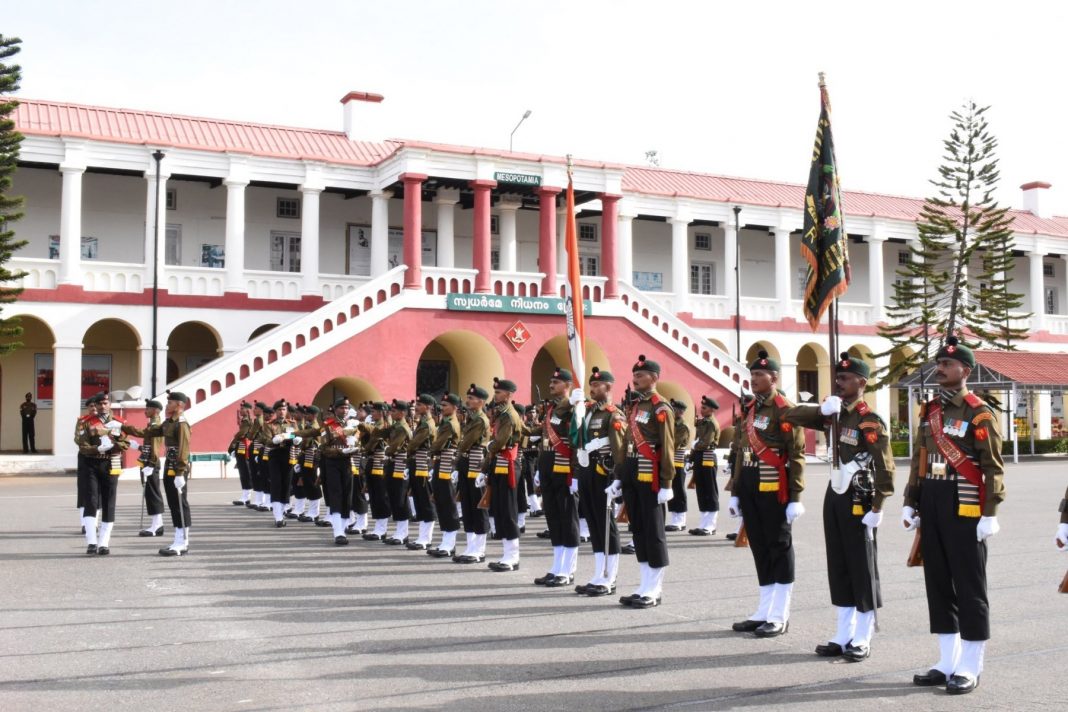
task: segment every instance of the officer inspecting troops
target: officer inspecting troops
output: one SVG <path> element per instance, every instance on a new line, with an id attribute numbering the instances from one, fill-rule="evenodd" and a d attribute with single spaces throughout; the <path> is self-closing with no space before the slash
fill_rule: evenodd
<path id="1" fill-rule="evenodd" d="M 143 484 L 143 495 L 146 509 L 151 518 L 149 526 L 139 531 L 138 535 L 145 538 L 164 535 L 163 516 L 165 505 L 160 483 L 160 463 L 158 455 L 158 444 L 163 438 L 158 436 L 146 436 L 144 430 L 127 423 L 122 426 L 122 432 L 144 438 L 139 453 L 138 463 Z M 163 408 L 159 401 L 151 399 L 146 401 L 144 413 L 147 421 L 147 427 L 157 426 L 161 423 L 159 415 Z"/>
<path id="2" fill-rule="evenodd" d="M 105 392 L 87 399 L 87 406 L 92 406 L 93 411 L 78 419 L 75 432 L 75 441 L 80 456 L 78 476 L 79 496 L 86 512 L 94 516 L 83 516 L 82 520 L 87 544 L 86 554 L 106 555 L 110 553 L 110 538 L 115 519 L 115 509 L 122 454 L 130 445 L 122 431 L 123 423 L 111 414 L 109 397 Z M 98 509 L 101 513 L 99 528 L 95 514 Z"/>
<path id="3" fill-rule="evenodd" d="M 931 633 L 939 636 L 940 658 L 926 673 L 915 675 L 913 681 L 918 686 L 945 686 L 948 694 L 966 694 L 977 688 L 983 667 L 986 642 L 990 637 L 990 620 L 986 578 L 987 540 L 998 532 L 997 509 L 1005 497 L 1003 482 L 1002 438 L 995 415 L 983 400 L 968 390 L 966 383 L 976 363 L 973 351 L 950 334 L 936 355 L 935 376 L 940 392 L 922 407 L 918 436 L 915 441 L 902 516 L 905 529 L 921 528 L 921 545 Z"/>
<path id="4" fill-rule="evenodd" d="M 451 558 L 454 554 L 460 522 L 455 501 L 459 477 L 456 467 L 457 445 L 461 438 L 461 429 L 456 412 L 461 403 L 459 396 L 451 393 L 445 393 L 441 401 L 441 419 L 437 425 L 433 440 L 430 447 L 430 454 L 433 462 L 431 488 L 442 536 L 439 546 L 428 550 L 428 555 L 439 558 Z"/>
<path id="5" fill-rule="evenodd" d="M 516 465 L 518 441 L 522 434 L 522 422 L 510 401 L 517 388 L 515 383 L 507 379 L 495 378 L 490 440 L 487 446 L 486 459 L 483 470 L 489 472 L 488 476 L 484 474 L 476 480 L 476 487 L 490 486 L 490 510 L 495 519 L 497 531 L 502 538 L 502 555 L 499 560 L 488 564 L 489 569 L 499 572 L 519 570 L 519 542 L 518 513 L 516 495 Z"/>
<path id="6" fill-rule="evenodd" d="M 437 428 L 431 410 L 436 404 L 435 397 L 425 393 L 419 395 L 415 401 L 416 425 L 407 446 L 408 466 L 410 490 L 414 501 L 415 518 L 419 523 L 419 533 L 416 540 L 406 544 L 409 550 L 428 550 L 432 541 L 435 522 L 437 516 L 430 477 L 430 452 Z"/>
<path id="7" fill-rule="evenodd" d="M 698 507 L 701 517 L 697 526 L 689 530 L 689 534 L 697 536 L 710 536 L 716 532 L 719 509 L 719 494 L 717 480 L 717 458 L 715 450 L 720 436 L 720 429 L 714 414 L 719 407 L 718 403 L 712 398 L 706 395 L 701 397 L 700 408 L 700 418 L 695 424 L 695 438 L 689 458 L 693 468 L 693 480 Z"/>
<path id="8" fill-rule="evenodd" d="M 687 456 L 692 440 L 691 428 L 684 418 L 687 407 L 686 403 L 672 398 L 669 403 L 673 409 L 675 417 L 675 430 L 674 439 L 675 445 L 674 476 L 672 480 L 672 498 L 668 504 L 669 520 L 664 529 L 669 532 L 679 532 L 685 530 L 688 507 L 686 484 Z"/>
<path id="9" fill-rule="evenodd" d="M 173 544 L 158 551 L 161 556 L 170 557 L 186 555 L 189 549 L 189 530 L 191 518 L 187 496 L 187 477 L 190 471 L 190 426 L 183 414 L 191 401 L 181 392 L 173 391 L 167 393 L 166 418 L 163 422 L 143 429 L 145 437 L 163 437 L 165 452 L 164 489 L 175 532 Z"/>
<path id="10" fill-rule="evenodd" d="M 333 402 L 330 415 L 324 421 L 320 436 L 320 466 L 322 483 L 335 545 L 342 546 L 348 544 L 342 514 L 348 511 L 352 495 L 353 478 L 350 471 L 352 455 L 357 452 L 357 435 L 346 432 L 345 424 L 350 408 L 348 397 L 340 396 Z"/>
<path id="11" fill-rule="evenodd" d="M 800 500 L 804 485 L 804 454 L 802 433 L 782 417 L 792 405 L 778 389 L 779 364 L 762 349 L 750 365 L 753 399 L 745 408 L 741 425 L 736 431 L 732 472 L 730 509 L 733 516 L 743 516 L 756 569 L 760 595 L 757 610 L 747 619 L 731 626 L 737 632 L 750 632 L 759 637 L 774 637 L 787 633 L 792 591 L 795 577 L 792 524 L 805 510 Z"/>
<path id="12" fill-rule="evenodd" d="M 586 465 L 579 461 L 579 506 L 589 525 L 594 556 L 594 572 L 588 583 L 576 585 L 575 592 L 593 597 L 604 596 L 615 592 L 620 553 L 619 533 L 606 490 L 616 464 L 624 461 L 626 418 L 611 400 L 611 390 L 615 380 L 613 374 L 594 366 L 589 380 L 590 401 L 584 424 L 583 450 L 586 454 Z"/>
<path id="13" fill-rule="evenodd" d="M 452 557 L 453 562 L 463 564 L 482 563 L 485 559 L 486 540 L 489 532 L 488 512 L 479 507 L 481 492 L 477 482 L 484 479 L 481 472 L 486 455 L 486 447 L 491 436 L 491 425 L 484 407 L 489 396 L 488 390 L 471 383 L 465 395 L 465 406 L 468 414 L 461 428 L 461 435 L 457 450 L 456 470 L 462 517 L 462 524 L 465 535 L 465 549 L 463 553 Z"/>
<path id="14" fill-rule="evenodd" d="M 674 411 L 655 389 L 661 374 L 660 364 L 647 358 L 642 354 L 632 366 L 633 399 L 628 406 L 625 458 L 615 466 L 613 483 L 607 488 L 608 496 L 614 498 L 622 496 L 629 515 L 630 527 L 634 540 L 635 552 L 641 571 L 640 585 L 632 594 L 619 599 L 623 606 L 644 609 L 660 605 L 663 580 L 669 560 L 664 525 L 665 505 L 672 497 L 671 483 L 674 476 L 675 442 Z"/>
<path id="15" fill-rule="evenodd" d="M 852 662 L 859 662 L 869 657 L 877 607 L 881 606 L 880 581 L 878 576 L 876 531 L 882 521 L 882 505 L 893 492 L 894 464 L 886 424 L 862 399 L 870 372 L 868 364 L 843 352 L 835 367 L 836 395 L 828 396 L 820 406 L 796 406 L 783 413 L 783 420 L 796 426 L 827 431 L 829 440 L 836 432 L 839 468 L 832 470 L 830 483 L 824 497 L 823 520 L 831 601 L 837 612 L 837 631 L 829 641 L 816 647 L 816 654 L 823 657 L 843 657 Z M 837 414 L 837 428 L 830 428 L 830 421 Z"/>

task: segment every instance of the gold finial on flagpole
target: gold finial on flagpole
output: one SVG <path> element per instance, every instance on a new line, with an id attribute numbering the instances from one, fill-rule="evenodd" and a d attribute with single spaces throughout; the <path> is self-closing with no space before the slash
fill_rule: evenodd
<path id="1" fill-rule="evenodd" d="M 573 171 L 573 167 L 572 154 L 568 153 L 566 156 L 566 162 L 567 172 L 570 177 Z"/>
<path id="2" fill-rule="evenodd" d="M 821 71 L 822 72 L 818 72 L 818 76 L 819 84 L 820 88 L 825 87 L 825 73 Z"/>

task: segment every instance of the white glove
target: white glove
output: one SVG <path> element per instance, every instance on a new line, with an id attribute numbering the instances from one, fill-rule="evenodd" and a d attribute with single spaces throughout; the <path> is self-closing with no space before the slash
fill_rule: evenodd
<path id="1" fill-rule="evenodd" d="M 1000 529 L 996 516 L 981 516 L 977 527 L 977 541 L 982 542 L 998 533 Z"/>
<path id="2" fill-rule="evenodd" d="M 357 440 L 355 435 L 350 435 L 346 437 L 346 446 L 350 448 L 354 448 Z"/>
<path id="3" fill-rule="evenodd" d="M 228 453 L 227 456 L 228 463 L 233 463 L 236 459 L 236 455 L 233 453 Z"/>
<path id="4" fill-rule="evenodd" d="M 350 455 L 357 451 L 355 447 L 347 447 L 341 449 L 342 454 L 346 455 Z"/>
<path id="5" fill-rule="evenodd" d="M 99 453 L 103 454 L 109 451 L 114 445 L 110 438 L 107 436 L 102 436 L 100 444 L 97 449 Z"/>
<path id="6" fill-rule="evenodd" d="M 579 483 L 577 478 L 573 478 L 571 483 L 569 487 L 569 492 L 572 494 L 578 494 Z"/>
<path id="7" fill-rule="evenodd" d="M 287 437 L 283 434 L 278 434 L 272 438 L 272 443 L 276 445 L 281 444 Z"/>
<path id="8" fill-rule="evenodd" d="M 862 523 L 870 529 L 875 529 L 881 525 L 883 517 L 882 511 L 877 512 L 875 511 L 870 511 L 866 513 L 862 519 Z"/>
<path id="9" fill-rule="evenodd" d="M 673 490 L 669 487 L 670 488 L 662 488 L 658 491 L 657 496 L 657 504 L 664 504 L 670 501 L 674 496 Z"/>
<path id="10" fill-rule="evenodd" d="M 611 484 L 605 490 L 608 497 L 614 499 L 619 497 L 622 495 L 621 480 L 613 480 Z"/>
<path id="11" fill-rule="evenodd" d="M 302 465 L 299 463 L 293 465 L 293 472 L 296 473 L 300 473 L 302 469 Z"/>
<path id="12" fill-rule="evenodd" d="M 458 471 L 454 470 L 451 474 L 451 478 L 452 482 L 455 486 L 457 483 L 458 485 L 459 475 Z"/>
<path id="13" fill-rule="evenodd" d="M 292 439 L 294 445 L 299 445 L 302 441 L 302 437 L 298 436 L 294 436 Z"/>
<path id="14" fill-rule="evenodd" d="M 132 449 L 136 450 L 140 448 L 140 443 L 132 439 L 127 441 Z"/>
<path id="15" fill-rule="evenodd" d="M 805 513 L 804 505 L 800 502 L 790 502 L 786 508 L 786 518 L 787 524 L 791 524 L 797 519 Z"/>
<path id="16" fill-rule="evenodd" d="M 186 484 L 186 478 L 183 476 L 176 476 L 174 479 L 174 483 L 176 488 L 179 492 L 183 490 Z"/>
<path id="17" fill-rule="evenodd" d="M 410 472 L 409 468 L 405 468 L 404 470 L 404 474 L 403 478 L 405 481 L 409 480 L 410 476 Z"/>
<path id="18" fill-rule="evenodd" d="M 1068 523 L 1060 523 L 1057 532 L 1055 539 L 1055 544 L 1062 553 L 1068 553 Z"/>
<path id="19" fill-rule="evenodd" d="M 904 506 L 902 510 L 902 523 L 907 531 L 911 531 L 920 527 L 920 518 L 911 506 Z"/>
<path id="20" fill-rule="evenodd" d="M 534 474 L 533 480 L 536 487 L 540 487 L 540 470 L 536 470 Z"/>
<path id="21" fill-rule="evenodd" d="M 576 388 L 571 391 L 569 398 L 569 403 L 573 406 L 585 401 L 583 390 L 580 388 Z"/>
<path id="22" fill-rule="evenodd" d="M 475 481 L 476 488 L 484 488 L 487 482 L 487 477 L 485 473 L 479 473 Z"/>
<path id="23" fill-rule="evenodd" d="M 842 400 L 839 396 L 831 395 L 824 399 L 824 400 L 820 406 L 820 413 L 826 416 L 833 416 L 841 411 L 842 404 Z"/>
<path id="24" fill-rule="evenodd" d="M 372 416 L 368 415 L 369 416 L 366 416 L 363 422 L 366 424 L 373 424 L 374 420 Z"/>
<path id="25" fill-rule="evenodd" d="M 154 468 L 150 466 L 151 467 L 144 467 L 142 470 L 143 474 L 147 477 L 147 476 L 151 476 L 154 472 Z"/>
<path id="26" fill-rule="evenodd" d="M 739 518 L 742 514 L 740 506 L 739 498 L 733 495 L 729 500 L 728 509 L 729 515 L 733 518 Z"/>
<path id="27" fill-rule="evenodd" d="M 346 414 L 346 420 L 356 419 L 358 415 L 356 409 L 350 407 Z"/>

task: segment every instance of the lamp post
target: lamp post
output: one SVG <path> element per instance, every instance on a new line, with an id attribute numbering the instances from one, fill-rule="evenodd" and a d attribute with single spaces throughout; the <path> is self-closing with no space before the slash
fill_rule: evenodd
<path id="1" fill-rule="evenodd" d="M 736 341 L 736 360 L 740 362 L 741 327 L 740 329 L 740 237 L 739 216 L 742 209 L 740 206 L 734 206 L 733 210 L 735 221 L 735 263 L 734 267 L 735 275 L 735 293 L 736 308 L 735 319 Z"/>
<path id="2" fill-rule="evenodd" d="M 509 140 L 509 152 L 512 152 L 513 140 L 514 135 L 518 129 L 525 120 L 531 116 L 532 111 L 528 109 L 525 112 L 522 117 L 511 132 Z"/>
<path id="3" fill-rule="evenodd" d="M 151 155 L 155 161 L 155 195 L 153 241 L 152 317 L 151 376 L 151 396 L 154 397 L 158 394 L 157 385 L 158 340 L 158 263 L 159 241 L 159 214 L 160 192 L 161 163 L 165 155 L 162 151 L 157 150 Z"/>

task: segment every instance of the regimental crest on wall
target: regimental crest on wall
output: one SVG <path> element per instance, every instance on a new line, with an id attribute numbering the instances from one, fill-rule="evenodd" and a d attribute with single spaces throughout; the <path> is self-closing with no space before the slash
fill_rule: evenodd
<path id="1" fill-rule="evenodd" d="M 508 328 L 504 335 L 511 345 L 518 351 L 530 340 L 530 333 L 521 320 L 516 322 Z"/>

